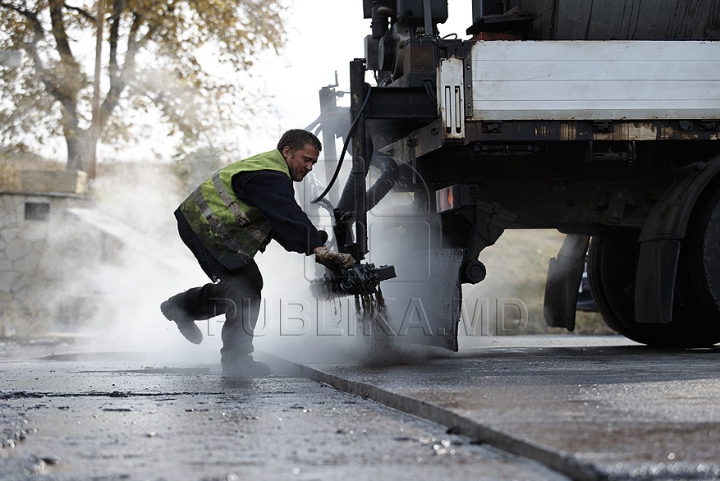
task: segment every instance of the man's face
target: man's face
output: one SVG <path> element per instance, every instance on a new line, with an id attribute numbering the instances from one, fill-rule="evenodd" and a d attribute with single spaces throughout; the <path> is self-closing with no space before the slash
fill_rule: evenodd
<path id="1" fill-rule="evenodd" d="M 291 151 L 289 146 L 285 146 L 282 151 L 282 154 L 286 161 L 289 167 L 292 179 L 297 182 L 302 181 L 307 174 L 311 171 L 319 156 L 319 152 L 316 148 L 309 144 L 306 144 L 303 148 L 295 151 Z"/>

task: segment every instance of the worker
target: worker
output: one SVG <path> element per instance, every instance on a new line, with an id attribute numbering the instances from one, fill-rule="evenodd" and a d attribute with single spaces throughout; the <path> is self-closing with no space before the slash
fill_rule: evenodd
<path id="1" fill-rule="evenodd" d="M 315 261 L 331 269 L 351 267 L 355 262 L 351 255 L 332 251 L 323 245 L 328 235 L 322 236 L 294 199 L 293 181 L 300 182 L 313 169 L 322 147 L 317 137 L 308 131 L 295 128 L 284 133 L 275 149 L 231 164 L 221 169 L 192 192 L 175 212 L 180 236 L 212 282 L 173 296 L 161 304 L 161 311 L 168 320 L 175 322 L 182 335 L 192 343 L 199 344 L 203 336 L 195 321 L 225 314 L 225 322 L 222 329 L 221 365 L 224 376 L 262 377 L 271 374 L 268 366 L 253 359 L 253 334 L 259 313 L 263 280 L 254 258 L 258 251 L 263 252 L 270 240 L 275 238 L 286 250 L 315 256 Z"/>

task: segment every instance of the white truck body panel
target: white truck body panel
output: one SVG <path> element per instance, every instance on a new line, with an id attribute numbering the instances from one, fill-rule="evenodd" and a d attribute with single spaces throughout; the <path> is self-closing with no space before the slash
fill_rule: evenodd
<path id="1" fill-rule="evenodd" d="M 720 41 L 481 41 L 474 45 L 472 51 L 472 120 L 500 121 L 505 120 L 634 120 L 667 119 L 720 119 Z"/>
<path id="2" fill-rule="evenodd" d="M 464 64 L 461 59 L 453 58 L 442 59 L 440 63 L 438 85 L 442 86 L 438 98 L 445 129 L 444 138 L 448 138 L 461 139 L 465 137 L 464 106 Z"/>

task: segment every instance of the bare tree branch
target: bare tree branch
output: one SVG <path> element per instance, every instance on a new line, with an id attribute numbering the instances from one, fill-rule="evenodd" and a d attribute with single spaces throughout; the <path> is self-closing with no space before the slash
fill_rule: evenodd
<path id="1" fill-rule="evenodd" d="M 83 17 L 93 23 L 95 23 L 97 18 L 84 9 L 65 4 L 65 8 L 69 10 L 75 11 L 81 15 Z"/>
<path id="2" fill-rule="evenodd" d="M 64 62 L 68 62 L 71 64 L 76 64 L 68 41 L 68 38 L 64 23 L 63 13 L 62 9 L 64 4 L 63 0 L 49 0 L 50 12 L 51 17 L 52 33 L 56 41 L 57 50 Z"/>
<path id="3" fill-rule="evenodd" d="M 69 96 L 52 81 L 52 77 L 45 67 L 43 62 L 37 51 L 37 39 L 27 44 L 27 48 L 33 60 L 34 65 L 39 78 L 45 87 L 47 91 L 67 109 L 74 109 L 74 106 Z"/>
<path id="4" fill-rule="evenodd" d="M 118 66 L 116 51 L 117 53 L 118 30 L 119 19 L 111 26 L 111 52 L 114 47 L 115 55 L 111 55 L 111 62 L 114 74 L 110 76 L 110 88 L 101 106 L 101 111 L 100 122 L 101 126 L 105 125 L 119 101 L 121 95 L 127 85 L 126 81 L 128 73 L 134 69 L 135 63 L 134 59 L 138 49 L 135 43 L 134 38 L 137 32 L 142 24 L 143 20 L 141 15 L 135 14 L 128 36 L 128 44 L 124 62 L 122 68 Z M 124 4 L 124 0 L 117 0 L 115 4 Z"/>
<path id="5" fill-rule="evenodd" d="M 22 9 L 16 6 L 6 2 L 0 2 L 0 7 L 10 10 L 12 10 L 29 20 L 32 25 L 35 32 L 44 35 L 44 30 L 38 18 L 37 12 Z"/>

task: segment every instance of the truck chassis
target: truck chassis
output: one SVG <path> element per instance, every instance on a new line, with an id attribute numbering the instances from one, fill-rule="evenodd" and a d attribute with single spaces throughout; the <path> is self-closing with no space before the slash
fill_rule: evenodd
<path id="1" fill-rule="evenodd" d="M 398 165 L 393 189 L 411 192 L 439 216 L 437 238 L 423 248 L 462 250 L 456 282 L 477 283 L 486 277 L 478 255 L 507 229 L 555 228 L 568 235 L 557 257 L 551 260 L 547 278 L 544 312 L 548 325 L 574 330 L 576 300 L 586 258 L 593 297 L 609 327 L 640 343 L 658 346 L 702 347 L 720 342 L 720 176 L 720 41 L 527 41 L 507 39 L 523 37 L 534 14 L 515 9 L 502 15 L 480 16 L 473 28 L 480 31 L 472 41 L 438 39 L 435 25 L 448 17 L 446 1 L 402 2 L 364 0 L 365 16 L 373 19 L 373 34 L 366 39 L 367 58 L 351 61 L 351 113 L 356 129 L 353 133 L 353 171 L 345 189 L 350 194 L 335 212 L 335 230 L 342 250 L 349 246 L 361 257 L 368 252 L 366 183 L 371 159 L 386 156 Z M 447 332 L 457 334 L 457 312 L 447 312 Z M 365 84 L 365 71 L 375 71 L 377 86 Z M 496 33 L 503 16 L 507 17 L 506 32 Z M 457 341 L 450 339 L 444 347 L 457 350 Z"/>

